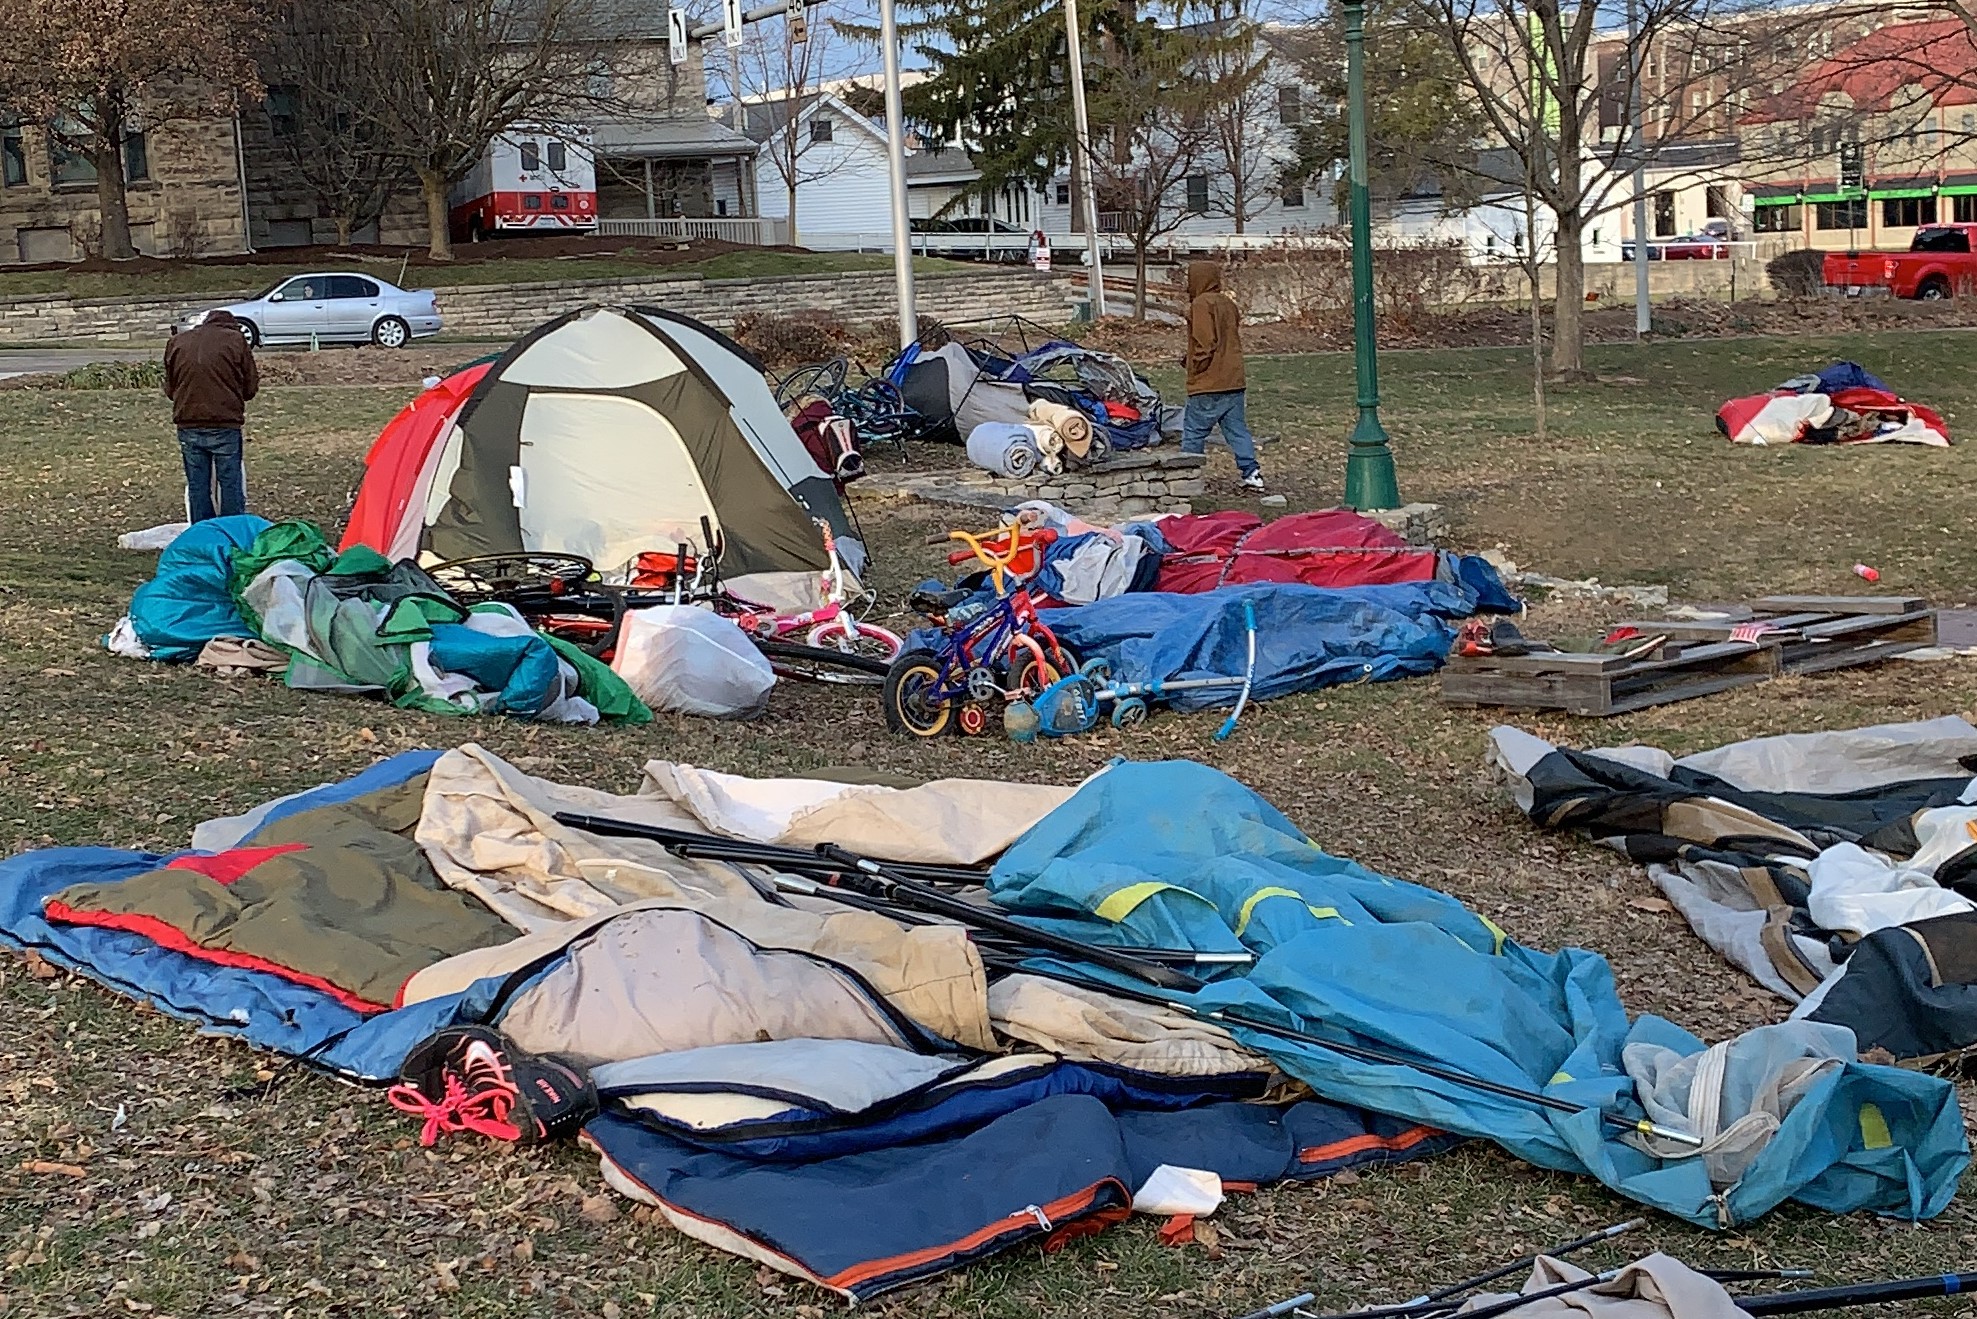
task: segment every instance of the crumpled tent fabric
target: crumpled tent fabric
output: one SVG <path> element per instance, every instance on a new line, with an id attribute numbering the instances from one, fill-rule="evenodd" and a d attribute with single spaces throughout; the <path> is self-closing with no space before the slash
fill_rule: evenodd
<path id="1" fill-rule="evenodd" d="M 1946 421 L 1935 409 L 1905 399 L 1855 362 L 1839 362 L 1815 372 L 1786 381 L 1768 393 L 1730 399 L 1717 411 L 1717 428 L 1733 443 L 1762 446 L 1797 443 L 1822 444 L 1909 443 L 1946 448 L 1951 442 Z"/>
<path id="2" fill-rule="evenodd" d="M 175 538 L 162 552 L 154 575 L 134 591 L 128 613 L 133 631 L 153 659 L 170 662 L 194 661 L 205 644 L 217 638 L 254 635 L 240 611 L 230 588 L 232 555 L 252 544 L 271 524 L 265 519 L 249 514 L 203 520 Z"/>
<path id="3" fill-rule="evenodd" d="M 1793 1015 L 1851 1028 L 1859 1047 L 1921 1062 L 1977 1043 L 1977 923 L 1965 919 L 1977 903 L 1976 797 L 1977 727 L 1952 718 L 1751 740 L 1676 760 L 1652 748 L 1565 750 L 1514 728 L 1496 729 L 1494 758 L 1519 806 L 1542 828 L 1581 830 L 1647 866 L 1649 876 L 1704 941 L 1767 988 L 1800 1004 Z"/>
<path id="4" fill-rule="evenodd" d="M 1169 762 L 1119 765 L 1089 783 L 996 862 L 988 888 L 999 905 L 1063 924 L 1084 937 L 1119 944 L 1255 952 L 1256 962 L 1192 996 L 1201 1008 L 1235 1007 L 1455 1067 L 1471 1075 L 1618 1112 L 1639 1112 L 1621 1058 L 1627 1045 L 1658 1045 L 1684 1055 L 1702 1052 L 1702 1041 L 1659 1017 L 1627 1018 L 1605 959 L 1579 949 L 1546 955 L 1520 946 L 1452 898 L 1327 855 L 1250 789 L 1203 765 Z M 1824 1077 L 1801 1099 L 1734 1187 L 1714 1188 L 1699 1160 L 1662 1161 L 1607 1131 L 1592 1112 L 1563 1116 L 1457 1086 L 1402 1067 L 1354 1062 L 1327 1050 L 1236 1027 L 1230 1032 L 1324 1097 L 1491 1140 L 1538 1166 L 1588 1173 L 1622 1194 L 1708 1227 L 1748 1222 L 1788 1199 L 1831 1210 L 1864 1209 L 1909 1218 L 1933 1217 L 1946 1205 L 1969 1158 L 1953 1088 L 1939 1079 L 1853 1062 Z"/>
<path id="5" fill-rule="evenodd" d="M 1721 1284 L 1668 1255 L 1655 1252 L 1622 1268 L 1616 1277 L 1580 1290 L 1519 1305 L 1514 1313 L 1532 1319 L 1743 1319 L 1744 1313 Z M 1535 1263 L 1519 1295 L 1528 1295 L 1563 1284 L 1584 1281 L 1594 1275 L 1568 1262 L 1542 1256 Z M 1465 1302 L 1458 1315 L 1512 1300 L 1512 1293 L 1480 1293 Z"/>
<path id="6" fill-rule="evenodd" d="M 1299 582 L 1309 586 L 1336 587 L 1427 581 L 1437 576 L 1438 552 L 1432 547 L 1419 547 L 1372 519 L 1343 508 L 1292 514 L 1267 523 L 1243 509 L 1161 519 L 1160 530 L 1169 547 L 1155 589 L 1164 592 L 1201 592 L 1225 585 L 1265 582 Z"/>
<path id="7" fill-rule="evenodd" d="M 321 805 L 268 823 L 258 830 L 253 844 L 207 856 L 180 856 L 149 873 L 69 887 L 47 898 L 43 907 L 50 921 L 130 931 L 204 961 L 261 969 L 323 990 L 362 1013 L 389 1008 L 410 974 L 458 953 L 512 939 L 516 932 L 481 904 L 442 887 L 411 837 L 425 793 L 423 776 L 342 801 Z"/>
<path id="8" fill-rule="evenodd" d="M 1252 699 L 1262 700 L 1344 683 L 1383 681 L 1435 672 L 1447 656 L 1455 636 L 1454 621 L 1476 613 L 1477 598 L 1458 584 L 1435 581 L 1331 590 L 1301 585 L 1234 586 L 1197 595 L 1147 593 L 1109 598 L 1076 608 L 1052 611 L 1047 619 L 1056 635 L 1082 659 L 1105 658 L 1115 681 L 1146 682 L 1243 675 L 1248 665 L 1248 637 L 1242 605 L 1248 600 L 1256 616 L 1256 665 Z M 1234 703 L 1235 690 L 1211 688 L 1174 692 L 1169 700 L 1179 710 Z"/>

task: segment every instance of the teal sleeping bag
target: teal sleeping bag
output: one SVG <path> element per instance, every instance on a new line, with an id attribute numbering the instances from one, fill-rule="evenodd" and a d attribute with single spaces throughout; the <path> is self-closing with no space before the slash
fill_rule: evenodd
<path id="1" fill-rule="evenodd" d="M 250 545 L 272 524 L 262 517 L 246 514 L 211 519 L 192 524 L 161 553 L 155 575 L 135 591 L 128 612 L 137 637 L 150 651 L 153 659 L 186 663 L 195 660 L 207 642 L 219 637 L 251 637 L 257 635 L 241 616 L 230 587 L 233 554 Z"/>

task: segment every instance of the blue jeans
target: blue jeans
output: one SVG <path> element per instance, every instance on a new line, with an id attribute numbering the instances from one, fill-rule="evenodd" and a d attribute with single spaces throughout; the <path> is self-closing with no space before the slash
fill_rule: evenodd
<path id="1" fill-rule="evenodd" d="M 1253 437 L 1247 427 L 1245 413 L 1245 390 L 1189 394 L 1184 410 L 1182 452 L 1202 456 L 1210 432 L 1218 427 L 1235 460 L 1241 475 L 1245 478 L 1260 471 L 1256 457 Z"/>
<path id="2" fill-rule="evenodd" d="M 188 522 L 198 522 L 216 517 L 244 514 L 246 509 L 242 430 L 238 427 L 226 428 L 179 427 L 177 432 L 186 480 Z M 217 489 L 217 511 L 214 503 Z"/>

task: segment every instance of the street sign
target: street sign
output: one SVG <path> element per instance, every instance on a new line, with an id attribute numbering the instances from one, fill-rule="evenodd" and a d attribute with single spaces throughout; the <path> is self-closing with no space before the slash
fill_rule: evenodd
<path id="1" fill-rule="evenodd" d="M 671 64 L 683 64 L 687 58 L 689 39 L 687 14 L 683 8 L 673 7 L 668 10 L 668 51 Z"/>
<path id="2" fill-rule="evenodd" d="M 1862 144 L 1857 141 L 1844 141 L 1839 144 L 1839 188 L 1844 191 L 1861 189 L 1864 184 L 1864 161 Z"/>
<path id="3" fill-rule="evenodd" d="M 807 43 L 807 0 L 786 0 L 785 16 L 788 40 L 792 45 Z"/>
<path id="4" fill-rule="evenodd" d="M 730 47 L 740 47 L 744 42 L 744 20 L 741 0 L 723 0 L 724 43 Z"/>

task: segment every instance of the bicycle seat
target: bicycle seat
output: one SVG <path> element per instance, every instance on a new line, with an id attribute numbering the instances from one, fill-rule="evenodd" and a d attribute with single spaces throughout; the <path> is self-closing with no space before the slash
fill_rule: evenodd
<path id="1" fill-rule="evenodd" d="M 938 590 L 922 588 L 913 591 L 909 597 L 909 604 L 915 611 L 927 614 L 943 614 L 968 599 L 974 592 L 961 588 Z"/>

